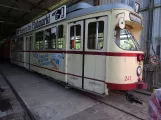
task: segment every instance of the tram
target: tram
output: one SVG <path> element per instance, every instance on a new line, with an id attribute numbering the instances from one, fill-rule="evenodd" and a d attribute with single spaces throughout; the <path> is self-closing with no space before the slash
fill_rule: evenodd
<path id="1" fill-rule="evenodd" d="M 83 2 L 81 2 L 68 8 L 64 5 L 34 21 L 16 30 L 16 34 L 11 41 L 11 62 L 15 64 L 23 67 L 29 70 L 34 71 L 65 83 L 70 86 L 86 91 L 102 95 L 108 95 L 109 90 L 119 90 L 126 91 L 138 89 L 146 89 L 146 84 L 142 78 L 144 55 L 143 51 L 140 50 L 140 36 L 143 26 L 143 18 L 137 11 L 128 5 L 120 4 L 110 4 L 97 6 L 93 6 Z"/>

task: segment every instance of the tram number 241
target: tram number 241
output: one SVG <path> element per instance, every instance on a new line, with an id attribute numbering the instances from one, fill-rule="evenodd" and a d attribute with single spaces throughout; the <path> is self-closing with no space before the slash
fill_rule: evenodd
<path id="1" fill-rule="evenodd" d="M 131 80 L 131 76 L 125 76 L 125 81 L 127 81 Z"/>

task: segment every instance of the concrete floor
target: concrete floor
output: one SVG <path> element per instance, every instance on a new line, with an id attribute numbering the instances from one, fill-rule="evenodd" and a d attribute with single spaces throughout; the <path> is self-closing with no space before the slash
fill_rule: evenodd
<path id="1" fill-rule="evenodd" d="M 21 106 L 19 102 L 16 98 L 12 91 L 8 85 L 5 81 L 1 74 L 0 75 L 0 87 L 5 90 L 2 92 L 0 92 L 0 97 L 1 97 L 0 99 L 4 101 L 3 103 L 0 103 L 1 109 L 4 108 L 2 109 L 6 109 L 4 110 L 0 110 L 0 120 L 8 120 L 17 119 L 24 120 L 22 119 L 28 120 L 28 116 L 26 116 L 26 112 L 24 110 Z"/>
<path id="2" fill-rule="evenodd" d="M 90 98 L 73 89 L 66 89 L 62 86 L 58 84 L 48 80 L 37 74 L 27 71 L 23 69 L 10 64 L 0 64 L 0 69 L 3 73 L 8 79 L 14 87 L 18 93 L 25 102 L 37 120 L 137 120 L 136 118 L 118 110 L 101 103 Z"/>

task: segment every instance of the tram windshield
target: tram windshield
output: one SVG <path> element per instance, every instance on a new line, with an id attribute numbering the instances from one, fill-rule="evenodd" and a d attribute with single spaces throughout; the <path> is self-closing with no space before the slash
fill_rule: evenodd
<path id="1" fill-rule="evenodd" d="M 140 50 L 139 45 L 137 41 L 130 31 L 128 29 L 124 29 L 116 28 L 115 31 L 115 42 L 117 45 L 119 47 L 124 50 L 136 51 Z"/>

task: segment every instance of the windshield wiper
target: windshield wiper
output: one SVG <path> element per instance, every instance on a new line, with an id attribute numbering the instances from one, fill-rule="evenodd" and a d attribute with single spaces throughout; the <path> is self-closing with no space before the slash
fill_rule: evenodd
<path id="1" fill-rule="evenodd" d="M 139 49 L 137 44 L 136 46 L 136 42 L 137 42 L 133 35 L 127 30 L 125 30 L 127 35 L 131 35 L 130 36 L 135 45 L 135 47 L 138 51 Z M 128 39 L 129 41 L 129 38 Z"/>

